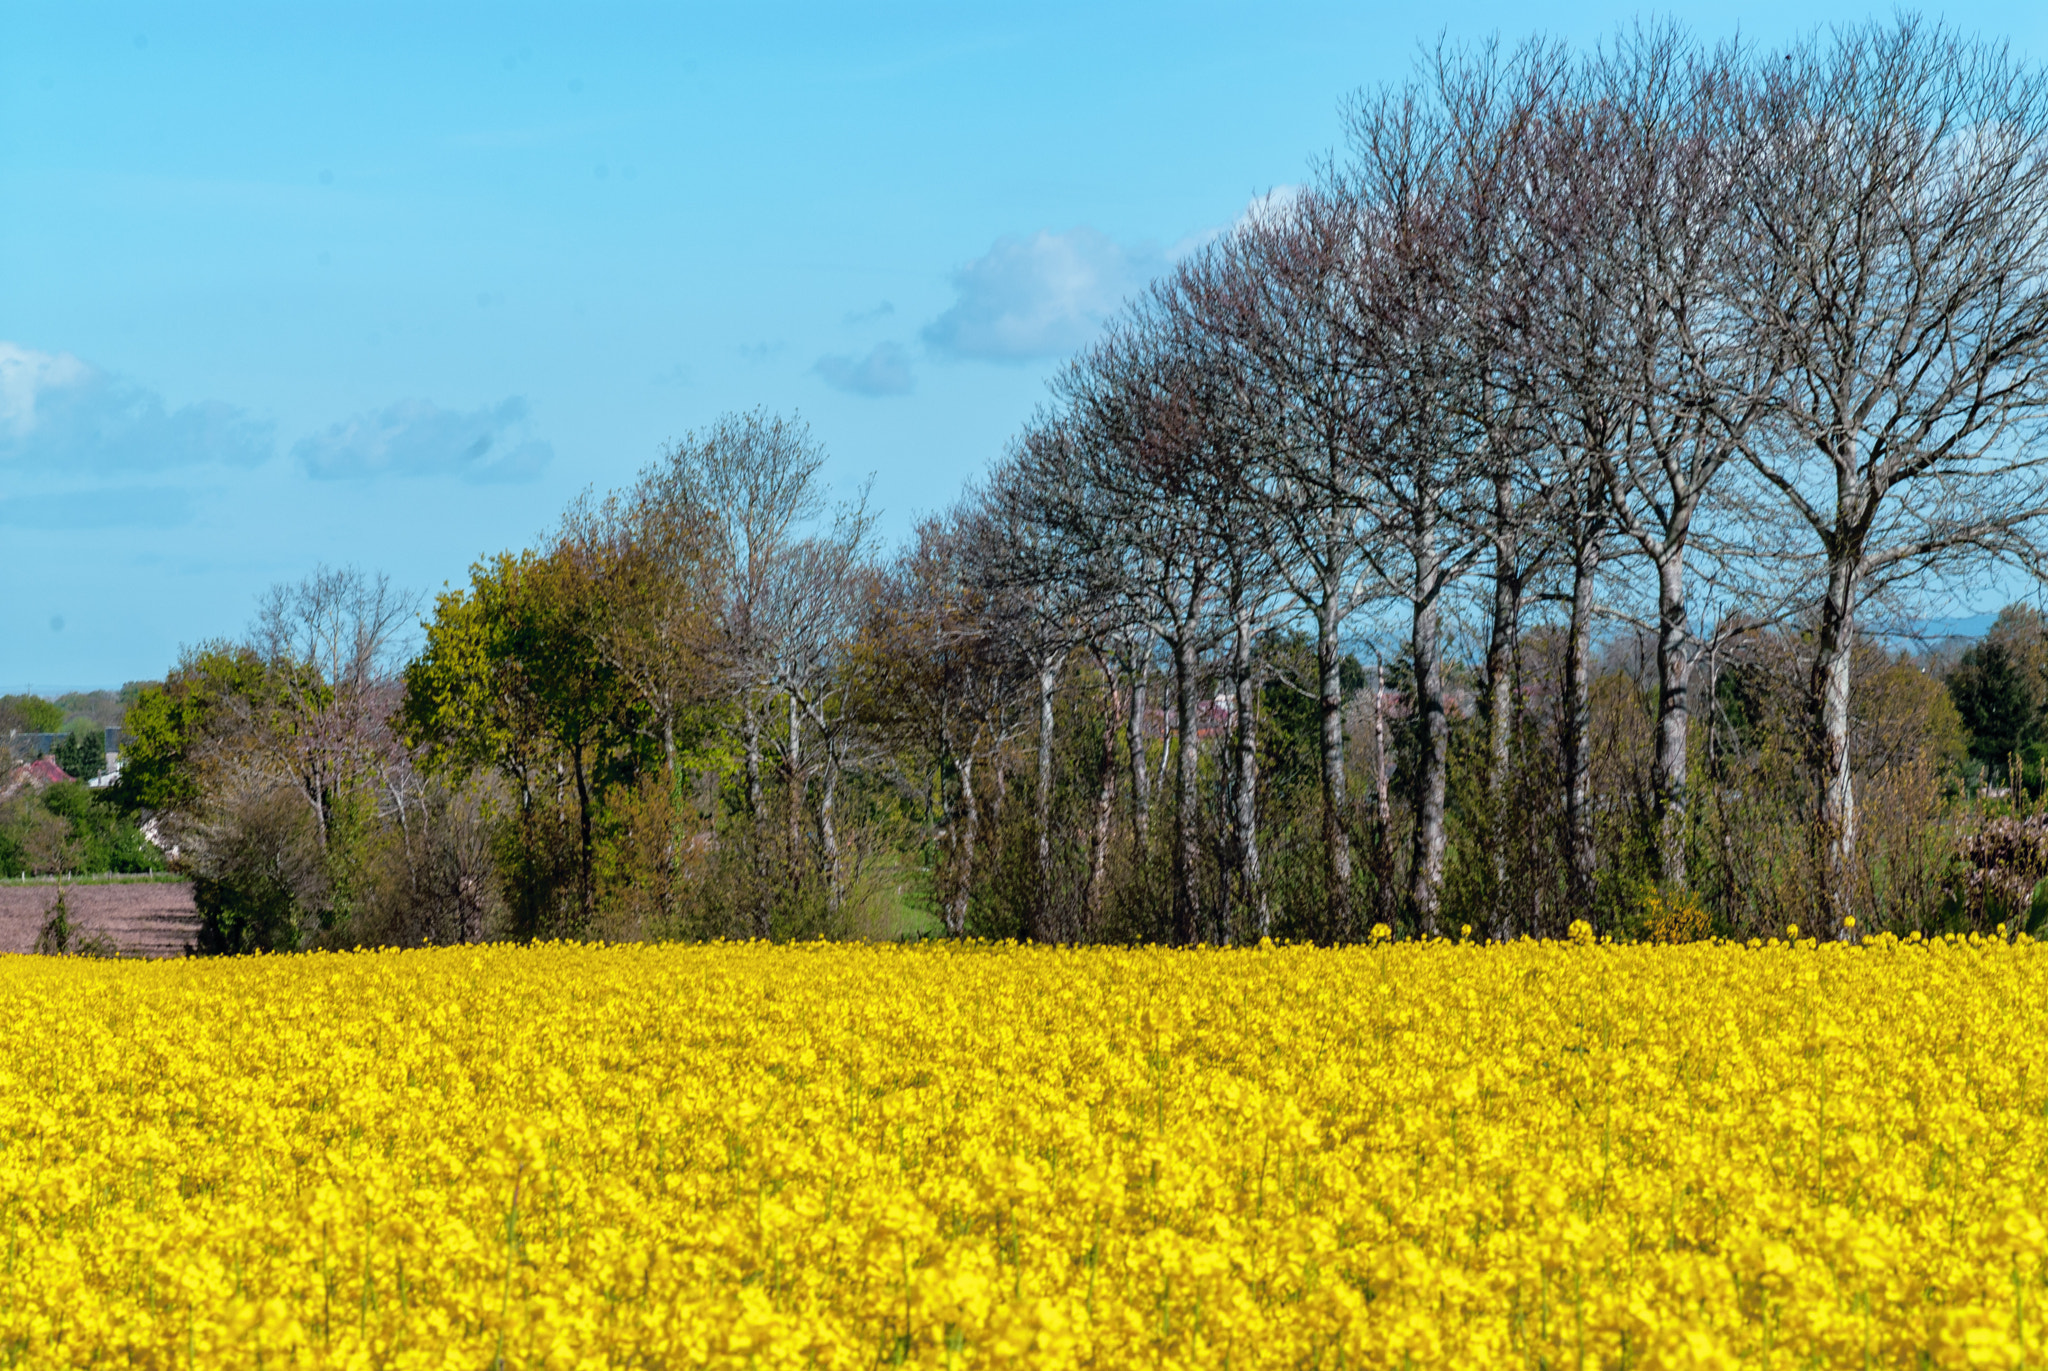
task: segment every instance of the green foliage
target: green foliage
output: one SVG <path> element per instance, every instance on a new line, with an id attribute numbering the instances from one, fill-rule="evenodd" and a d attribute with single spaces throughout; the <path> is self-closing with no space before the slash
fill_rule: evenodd
<path id="1" fill-rule="evenodd" d="M 1303 786 L 1313 789 L 1319 784 L 1321 758 L 1318 670 L 1314 638 L 1299 630 L 1270 631 L 1259 639 L 1255 660 L 1264 677 L 1260 693 L 1260 744 L 1269 788 L 1284 794 Z M 1340 678 L 1356 675 L 1357 681 L 1344 680 L 1347 698 L 1364 678 L 1355 658 L 1347 658 L 1340 668 Z"/>
<path id="2" fill-rule="evenodd" d="M 166 869 L 162 854 L 144 838 L 134 820 L 101 793 L 76 782 L 55 784 L 41 790 L 28 790 L 0 805 L 0 873 L 42 875 L 73 873 L 139 873 Z"/>
<path id="3" fill-rule="evenodd" d="M 194 950 L 201 955 L 233 955 L 296 950 L 301 944 L 296 893 L 275 871 L 256 865 L 231 867 L 219 877 L 195 876 L 193 880 L 194 902 L 201 921 Z"/>
<path id="4" fill-rule="evenodd" d="M 2040 759 L 2048 746 L 2048 625 L 2039 611 L 2027 605 L 2011 605 L 2002 610 L 1983 640 L 1965 651 L 1945 680 L 1956 710 L 1967 733 L 1970 758 L 1981 765 L 2002 773 L 2015 758 L 2034 764 L 2028 769 L 2038 772 Z"/>
<path id="5" fill-rule="evenodd" d="M 30 789 L 0 804 L 0 875 L 56 875 L 80 869 L 80 848 L 67 820 L 44 807 L 41 793 Z"/>
<path id="6" fill-rule="evenodd" d="M 309 806 L 290 793 L 277 790 L 245 796 L 209 815 L 214 832 L 205 861 L 193 871 L 193 896 L 201 922 L 195 949 L 212 955 L 289 951 L 316 945 L 327 905 L 322 858 Z"/>
<path id="7" fill-rule="evenodd" d="M 596 587 L 575 558 L 560 552 L 505 554 L 472 567 L 471 586 L 438 596 L 423 651 L 407 666 L 399 725 L 430 771 L 460 779 L 491 769 L 508 777 L 516 788 L 516 810 L 505 850 L 509 905 L 516 934 L 537 937 L 573 929 L 594 910 L 596 839 L 603 797 L 615 787 L 630 787 L 657 756 L 657 742 L 618 675 L 603 661 L 595 638 L 601 606 Z M 566 867 L 557 854 L 566 836 L 575 860 Z"/>
<path id="8" fill-rule="evenodd" d="M 188 653 L 161 686 L 142 685 L 127 711 L 121 777 L 111 789 L 115 802 L 128 810 L 174 810 L 196 804 L 200 794 L 197 750 L 211 728 L 221 721 L 235 701 L 250 702 L 272 693 L 265 665 L 250 648 L 215 642 Z"/>
<path id="9" fill-rule="evenodd" d="M 41 801 L 48 811 L 68 821 L 81 854 L 78 870 L 90 873 L 139 873 L 166 869 L 162 854 L 143 837 L 138 826 L 114 804 L 81 783 L 52 785 L 42 792 Z"/>
<path id="10" fill-rule="evenodd" d="M 11 732 L 44 733 L 56 732 L 64 725 L 66 710 L 59 704 L 33 695 L 15 694 L 0 697 L 0 733 Z"/>
<path id="11" fill-rule="evenodd" d="M 105 768 L 105 736 L 100 730 L 73 733 L 57 744 L 53 756 L 57 765 L 76 780 L 89 781 L 101 775 Z"/>
<path id="12" fill-rule="evenodd" d="M 1970 733 L 1970 755 L 1982 764 L 1999 765 L 2021 749 L 2040 741 L 2041 719 L 2035 691 L 2011 649 L 2004 643 L 1989 642 L 1967 650 L 1948 682 L 1959 715 Z"/>

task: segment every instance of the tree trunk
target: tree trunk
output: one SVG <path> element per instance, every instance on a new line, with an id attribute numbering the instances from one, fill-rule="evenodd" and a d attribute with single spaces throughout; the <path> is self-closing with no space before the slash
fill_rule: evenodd
<path id="1" fill-rule="evenodd" d="M 1027 905 L 1031 922 L 1024 932 L 1028 941 L 1057 940 L 1051 925 L 1052 868 L 1051 821 L 1053 781 L 1054 693 L 1059 667 L 1058 656 L 1048 656 L 1039 666 L 1039 729 L 1034 821 L 1036 844 L 1036 867 L 1037 887 Z"/>
<path id="2" fill-rule="evenodd" d="M 1375 811 L 1378 824 L 1383 832 L 1391 828 L 1391 807 L 1386 745 L 1387 737 L 1383 701 L 1385 687 L 1383 668 L 1376 651 L 1372 690 L 1375 772 Z"/>
<path id="3" fill-rule="evenodd" d="M 582 754 L 581 738 L 573 742 L 570 748 L 579 808 L 579 871 L 583 914 L 587 918 L 594 913 L 593 858 L 593 843 L 588 784 Z"/>
<path id="4" fill-rule="evenodd" d="M 1486 663 L 1488 728 L 1488 799 L 1492 838 L 1491 865 L 1497 900 L 1507 881 L 1509 785 L 1512 743 L 1516 711 L 1516 667 L 1522 587 L 1516 561 L 1518 540 L 1510 521 L 1512 513 L 1507 481 L 1496 480 L 1493 609 Z"/>
<path id="5" fill-rule="evenodd" d="M 663 715 L 662 732 L 669 803 L 668 830 L 664 850 L 667 875 L 665 885 L 667 892 L 662 904 L 666 910 L 672 904 L 676 873 L 679 862 L 679 838 L 682 826 L 684 788 L 676 764 L 673 710 Z"/>
<path id="6" fill-rule="evenodd" d="M 800 826 L 803 796 L 806 788 L 803 781 L 800 714 L 797 697 L 793 689 L 788 696 L 788 721 L 786 823 L 786 850 L 785 859 L 789 878 L 793 881 L 799 877 L 801 865 L 799 855 L 802 846 Z"/>
<path id="7" fill-rule="evenodd" d="M 1446 845 L 1445 814 L 1447 788 L 1448 729 L 1440 639 L 1438 598 L 1440 570 L 1434 545 L 1433 515 L 1424 515 L 1417 555 L 1417 597 L 1414 602 L 1412 647 L 1415 670 L 1415 694 L 1422 744 L 1413 797 L 1415 824 L 1410 875 L 1410 898 L 1421 935 L 1437 936 Z"/>
<path id="8" fill-rule="evenodd" d="M 753 888 L 750 893 L 752 905 L 752 936 L 765 940 L 771 936 L 771 904 L 767 897 L 768 868 L 765 841 L 760 714 L 750 689 L 744 697 L 743 732 L 750 840 L 752 845 Z"/>
<path id="9" fill-rule="evenodd" d="M 1335 586 L 1326 586 L 1318 618 L 1318 702 L 1321 761 L 1323 846 L 1325 851 L 1326 919 L 1329 937 L 1342 939 L 1351 934 L 1352 857 L 1345 811 L 1347 805 L 1338 599 Z"/>
<path id="10" fill-rule="evenodd" d="M 1683 888 L 1687 881 L 1686 857 L 1688 794 L 1689 685 L 1693 664 L 1689 648 L 1682 545 L 1668 549 L 1658 563 L 1659 625 L 1658 652 L 1659 697 L 1656 745 L 1651 780 L 1658 836 L 1661 879 L 1667 887 Z"/>
<path id="11" fill-rule="evenodd" d="M 1264 885 L 1261 854 L 1258 842 L 1256 692 L 1252 666 L 1252 625 L 1249 613 L 1239 613 L 1232 663 L 1235 704 L 1236 764 L 1232 816 L 1239 902 L 1250 916 L 1253 936 L 1262 939 L 1271 935 L 1270 903 Z M 1232 935 L 1226 919 L 1220 941 L 1228 946 Z"/>
<path id="12" fill-rule="evenodd" d="M 973 755 L 971 750 L 958 759 L 963 816 L 961 833 L 955 845 L 955 887 L 946 918 L 948 934 L 956 938 L 964 936 L 973 875 L 974 854 L 978 841 L 979 807 L 973 781 Z"/>
<path id="13" fill-rule="evenodd" d="M 1191 626 L 1184 628 L 1174 647 L 1177 726 L 1179 749 L 1174 763 L 1177 795 L 1172 872 L 1173 941 L 1183 946 L 1196 943 L 1200 924 L 1195 879 L 1198 856 L 1198 757 L 1196 714 L 1196 658 Z"/>
<path id="14" fill-rule="evenodd" d="M 762 787 L 762 762 L 760 721 L 753 695 L 749 692 L 744 698 L 743 735 L 745 754 L 745 774 L 747 801 L 750 817 L 758 821 L 761 814 L 763 798 Z"/>
<path id="15" fill-rule="evenodd" d="M 1383 703 L 1385 689 L 1383 663 L 1376 649 L 1372 685 L 1375 823 L 1370 859 L 1373 864 L 1375 913 L 1377 921 L 1392 925 L 1398 915 L 1397 900 L 1393 877 L 1395 866 L 1393 842 L 1386 718 Z"/>
<path id="16" fill-rule="evenodd" d="M 1567 867 L 1571 903 L 1575 916 L 1589 913 L 1596 860 L 1590 774 L 1590 656 L 1595 581 L 1600 560 L 1598 536 L 1581 536 L 1575 557 L 1565 673 L 1562 750 L 1564 766 Z"/>
<path id="17" fill-rule="evenodd" d="M 840 777 L 840 770 L 828 747 L 819 814 L 819 836 L 827 883 L 828 911 L 836 916 L 842 906 L 843 896 L 839 867 L 839 847 L 836 836 L 835 817 L 836 788 Z"/>
<path id="18" fill-rule="evenodd" d="M 1115 756 L 1120 697 L 1114 680 L 1105 666 L 1105 681 L 1107 688 L 1107 708 L 1102 739 L 1102 770 L 1095 807 L 1091 844 L 1089 881 L 1084 904 L 1083 926 L 1078 935 L 1080 942 L 1092 941 L 1099 929 L 1105 888 L 1115 786 Z"/>
<path id="19" fill-rule="evenodd" d="M 1150 850 L 1150 791 L 1147 750 L 1143 724 L 1146 700 L 1148 670 L 1141 660 L 1134 667 L 1131 690 L 1131 708 L 1126 722 L 1133 794 L 1133 816 L 1139 863 L 1143 864 Z"/>
<path id="20" fill-rule="evenodd" d="M 406 857 L 409 888 L 416 892 L 418 888 L 418 862 L 414 855 L 411 841 L 406 801 L 401 787 L 387 779 L 387 788 L 393 796 L 401 828 L 402 842 Z M 423 801 L 423 819 L 425 814 Z"/>
<path id="21" fill-rule="evenodd" d="M 1849 748 L 1852 652 L 1857 570 L 1853 562 L 1835 557 L 1829 566 L 1813 673 L 1813 691 L 1816 709 L 1819 794 L 1818 829 L 1825 848 L 1824 880 L 1828 907 L 1837 920 L 1853 912 L 1850 902 L 1850 879 L 1857 838 L 1856 818 Z"/>

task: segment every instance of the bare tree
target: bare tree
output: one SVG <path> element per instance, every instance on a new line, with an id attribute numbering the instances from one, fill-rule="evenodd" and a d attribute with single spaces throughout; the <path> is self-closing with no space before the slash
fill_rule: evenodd
<path id="1" fill-rule="evenodd" d="M 1371 505 L 1382 513 L 1375 538 L 1363 548 L 1382 585 L 1410 607 L 1415 702 L 1422 744 L 1412 786 L 1414 828 L 1407 897 L 1420 930 L 1437 933 L 1445 862 L 1449 727 L 1440 622 L 1447 590 L 1488 550 L 1480 530 L 1492 501 L 1483 431 L 1472 420 L 1480 408 L 1463 392 L 1475 383 L 1458 277 L 1475 205 L 1453 162 L 1457 131 L 1412 89 L 1359 103 L 1351 112 L 1353 159 L 1341 187 L 1355 227 L 1342 326 L 1352 334 L 1351 352 L 1365 363 L 1354 381 L 1372 395 L 1384 426 L 1365 463 Z"/>
<path id="2" fill-rule="evenodd" d="M 1735 295 L 1748 315 L 1750 347 L 1784 360 L 1774 420 L 1743 443 L 1758 473 L 1809 528 L 1824 560 L 1812 673 L 1819 779 L 1818 822 L 1833 908 L 1846 913 L 1858 829 L 1849 749 L 1850 667 L 1859 604 L 1880 587 L 1906 587 L 1992 557 L 2029 562 L 2048 497 L 2043 451 L 2031 442 L 2048 404 L 2048 78 L 1999 49 L 1911 19 L 1852 28 L 1798 48 L 1761 81 L 1752 130 L 1763 150 L 1746 164 Z"/>
<path id="3" fill-rule="evenodd" d="M 1531 317 L 1539 306 L 1545 255 L 1526 212 L 1525 189 L 1538 178 L 1534 150 L 1544 109 L 1566 83 L 1565 53 L 1554 45 L 1534 40 L 1506 53 L 1495 42 L 1468 49 L 1440 47 L 1429 66 L 1431 96 L 1443 111 L 1448 210 L 1439 223 L 1453 236 L 1443 260 L 1458 319 L 1453 342 L 1457 378 L 1444 395 L 1478 444 L 1476 455 L 1491 494 L 1490 506 L 1476 510 L 1489 564 L 1488 634 L 1483 669 L 1488 739 L 1487 792 L 1495 901 L 1503 900 L 1508 868 L 1508 786 L 1518 709 L 1516 685 L 1523 606 L 1537 577 L 1547 568 L 1554 547 L 1544 534 L 1555 491 L 1545 483 L 1542 426 L 1530 415 L 1531 395 L 1521 376 L 1527 362 Z"/>
<path id="4" fill-rule="evenodd" d="M 718 645 L 716 617 L 724 568 L 715 560 L 716 519 L 668 463 L 647 468 L 629 493 L 609 495 L 601 502 L 579 499 L 564 518 L 560 542 L 587 562 L 603 608 L 594 630 L 598 648 L 640 701 L 661 745 L 665 767 L 678 786 L 676 728 L 684 713 L 710 699 L 716 685 L 713 656 Z"/>
<path id="5" fill-rule="evenodd" d="M 389 723 L 398 701 L 402 655 L 419 608 L 419 597 L 395 589 L 385 574 L 321 567 L 297 583 L 278 583 L 263 600 L 251 631 L 252 645 L 285 687 L 271 696 L 272 718 L 256 721 L 258 734 L 274 742 L 268 753 L 308 806 L 322 851 L 328 849 L 337 798 L 352 785 L 377 785 L 385 772 L 404 761 L 404 751 Z M 403 789 L 378 786 L 403 804 Z"/>
<path id="6" fill-rule="evenodd" d="M 1277 415 L 1266 403 L 1257 361 L 1226 328 L 1215 328 L 1204 306 L 1239 293 L 1229 256 L 1203 252 L 1154 285 L 1149 312 L 1161 343 L 1170 350 L 1177 383 L 1179 456 L 1198 470 L 1199 535 L 1216 551 L 1216 637 L 1228 644 L 1221 663 L 1229 694 L 1230 756 L 1220 770 L 1226 833 L 1225 858 L 1229 876 L 1216 916 L 1219 942 L 1233 941 L 1241 911 L 1248 937 L 1269 935 L 1271 915 L 1259 842 L 1258 677 L 1254 662 L 1254 644 L 1282 609 L 1282 583 L 1266 511 Z"/>
<path id="7" fill-rule="evenodd" d="M 1170 936 L 1181 943 L 1194 943 L 1207 925 L 1195 879 L 1199 856 L 1199 692 L 1204 656 L 1217 634 L 1211 608 L 1221 577 L 1221 548 L 1216 534 L 1218 470 L 1206 457 L 1197 377 L 1189 361 L 1154 320 L 1141 315 L 1118 326 L 1061 380 L 1068 416 L 1068 441 L 1046 448 L 1027 476 L 1040 501 L 1040 518 L 1070 550 L 1071 562 L 1117 588 L 1171 656 L 1175 693 L 1174 820 Z"/>
<path id="8" fill-rule="evenodd" d="M 1730 298 L 1735 197 L 1757 145 L 1746 134 L 1746 82 L 1736 52 L 1703 53 L 1668 26 L 1626 35 L 1610 58 L 1594 66 L 1582 94 L 1589 111 L 1571 121 L 1579 131 L 1568 173 L 1591 190 L 1566 233 L 1577 233 L 1577 250 L 1603 253 L 1614 269 L 1590 274 L 1588 283 L 1605 294 L 1607 366 L 1621 399 L 1635 408 L 1623 442 L 1593 446 L 1618 528 L 1649 563 L 1655 584 L 1658 697 L 1655 747 L 1650 776 L 1662 880 L 1675 887 L 1686 884 L 1690 687 L 1698 646 L 1688 618 L 1686 572 L 1707 499 L 1743 443 L 1772 410 L 1778 376 L 1778 354 L 1750 346 Z"/>
<path id="9" fill-rule="evenodd" d="M 916 759 L 916 773 L 896 777 L 900 789 L 925 807 L 931 838 L 949 858 L 938 878 L 942 922 L 949 936 L 964 936 L 968 929 L 983 819 L 980 772 L 1021 730 L 1028 684 L 1018 671 L 1018 655 L 1005 649 L 1001 613 L 989 604 L 989 586 L 979 572 L 982 556 L 976 546 L 995 540 L 985 503 L 972 497 L 944 515 L 925 519 L 876 587 L 877 597 L 860 659 L 874 723 L 891 732 L 898 753 Z"/>
<path id="10" fill-rule="evenodd" d="M 833 510 L 828 504 L 822 472 L 826 456 L 801 420 L 758 411 L 724 416 L 707 432 L 690 434 L 642 477 L 643 498 L 653 506 L 701 511 L 709 517 L 705 570 L 715 587 L 707 655 L 728 689 L 739 697 L 747 805 L 758 845 L 764 825 L 763 731 L 779 694 L 787 712 L 783 767 L 791 792 L 787 817 L 791 861 L 797 858 L 799 808 L 807 777 L 803 755 L 804 701 L 850 621 L 846 596 L 867 553 L 873 525 L 863 497 Z M 769 937 L 771 908 L 757 901 L 752 932 Z"/>
<path id="11" fill-rule="evenodd" d="M 788 858 L 794 866 L 801 848 L 799 817 L 806 808 L 806 778 L 815 770 L 821 781 L 816 820 L 826 884 L 828 908 L 836 915 L 844 898 L 845 880 L 836 825 L 837 792 L 847 767 L 858 751 L 859 717 L 847 708 L 855 682 L 849 659 L 872 583 L 871 520 L 863 500 L 841 508 L 828 531 L 799 541 L 782 561 L 776 580 L 781 593 L 780 622 L 786 627 L 778 679 L 790 702 L 785 756 L 789 781 Z M 806 763 L 802 743 L 805 728 L 817 734 L 818 746 L 816 764 Z"/>
<path id="12" fill-rule="evenodd" d="M 1184 306 L 1198 326 L 1241 355 L 1242 405 L 1263 438 L 1244 478 L 1256 498 L 1251 527 L 1265 539 L 1265 558 L 1313 625 L 1317 652 L 1317 695 L 1326 932 L 1331 938 L 1351 935 L 1353 863 L 1349 830 L 1341 667 L 1345 624 L 1378 586 L 1362 550 L 1377 534 L 1379 515 L 1370 497 L 1366 460 L 1381 436 L 1384 413 L 1361 379 L 1369 374 L 1367 362 L 1352 350 L 1361 335 L 1344 325 L 1345 283 L 1355 245 L 1354 222 L 1342 200 L 1312 192 L 1245 225 L 1183 281 Z"/>
<path id="13" fill-rule="evenodd" d="M 1071 548 L 1054 527 L 1040 518 L 1037 497 L 1020 483 L 1027 472 L 1059 469 L 1066 461 L 1060 450 L 1069 437 L 1058 425 L 1027 426 L 1019 448 L 1048 448 L 1020 464 L 1015 455 L 992 472 L 985 491 L 990 527 L 997 535 L 982 546 L 988 560 L 981 571 L 989 586 L 991 604 L 1000 604 L 1005 638 L 1035 684 L 1036 769 L 1033 810 L 1036 882 L 1025 907 L 1024 936 L 1031 941 L 1062 941 L 1071 930 L 1059 928 L 1055 910 L 1053 804 L 1056 729 L 1055 693 L 1069 657 L 1106 628 L 1099 576 L 1070 560 Z"/>

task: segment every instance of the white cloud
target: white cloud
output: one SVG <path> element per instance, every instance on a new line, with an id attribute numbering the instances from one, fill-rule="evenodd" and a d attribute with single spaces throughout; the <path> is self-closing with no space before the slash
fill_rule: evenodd
<path id="1" fill-rule="evenodd" d="M 318 479 L 365 479 L 379 476 L 414 477 L 452 474 L 469 483 L 509 483 L 533 479 L 553 457 L 552 444 L 531 437 L 525 399 L 513 396 L 496 405 L 466 413 L 443 409 L 424 399 L 405 399 L 375 413 L 359 415 L 295 443 L 292 453 L 311 477 Z"/>
<path id="2" fill-rule="evenodd" d="M 1128 249 L 1098 231 L 1084 226 L 1059 234 L 1043 230 L 1027 238 L 1000 238 L 989 252 L 953 273 L 956 302 L 923 330 L 929 345 L 960 356 L 996 360 L 1013 360 L 1062 354 L 1085 344 L 1121 304 L 1167 264 L 1163 255 L 1150 248 Z"/>
<path id="3" fill-rule="evenodd" d="M 159 470 L 213 463 L 249 466 L 265 460 L 273 450 L 272 426 L 223 401 L 206 401 L 173 409 L 154 391 L 105 372 L 71 354 L 45 353 L 10 342 L 0 342 L 0 462 L 80 472 Z"/>
<path id="4" fill-rule="evenodd" d="M 864 357 L 858 359 L 840 355 L 828 355 L 819 358 L 812 369 L 837 389 L 869 397 L 906 394 L 912 389 L 913 379 L 908 356 L 902 346 L 884 341 L 876 346 Z"/>
<path id="5" fill-rule="evenodd" d="M 45 391 L 75 388 L 90 380 L 93 370 L 73 355 L 43 353 L 8 342 L 0 342 L 0 429 L 11 439 L 20 438 L 35 426 L 38 396 Z"/>

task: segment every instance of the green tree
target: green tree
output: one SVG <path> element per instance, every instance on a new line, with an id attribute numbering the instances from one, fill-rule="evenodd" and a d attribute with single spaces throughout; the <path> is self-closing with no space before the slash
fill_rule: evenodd
<path id="1" fill-rule="evenodd" d="M 630 783 L 658 742 L 654 731 L 639 728 L 638 705 L 597 644 L 603 606 L 586 560 L 561 547 L 548 554 L 503 554 L 472 567 L 471 587 L 438 596 L 424 649 L 406 668 L 400 726 L 429 769 L 464 776 L 488 768 L 504 775 L 517 791 L 519 838 L 513 856 L 515 924 L 527 937 L 545 933 L 559 917 L 552 888 L 559 873 L 548 852 L 565 774 L 574 795 L 576 916 L 587 921 L 593 909 L 595 829 L 603 796 L 614 784 Z"/>
<path id="2" fill-rule="evenodd" d="M 1947 687 L 1970 738 L 1970 757 L 1988 767 L 2003 768 L 2014 756 L 2029 757 L 2048 737 L 2048 634 L 2041 612 L 2027 605 L 2010 605 L 2003 609 L 1983 640 L 1965 652 L 1947 678 Z"/>
<path id="3" fill-rule="evenodd" d="M 66 714 L 60 705 L 33 695 L 15 694 L 0 697 L 0 731 L 12 732 L 43 733 L 55 732 L 62 727 Z"/>
<path id="4" fill-rule="evenodd" d="M 200 770 L 205 740 L 229 728 L 229 718 L 246 710 L 248 702 L 270 691 L 265 664 L 251 649 L 217 641 L 189 651 L 161 685 L 144 685 L 127 711 L 121 775 L 109 797 L 128 811 L 174 811 L 191 809 L 201 796 Z"/>
<path id="5" fill-rule="evenodd" d="M 135 873 L 162 870 L 165 864 L 161 854 L 143 838 L 136 824 L 115 806 L 83 784 L 71 783 L 51 785 L 39 795 L 44 809 L 69 823 L 77 870 L 90 873 Z"/>
<path id="6" fill-rule="evenodd" d="M 59 767 L 77 781 L 90 781 L 104 772 L 105 734 L 98 730 L 75 732 L 59 742 L 54 750 L 54 759 Z"/>

